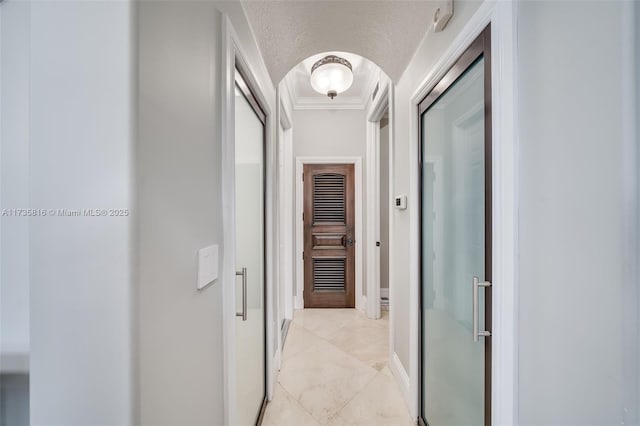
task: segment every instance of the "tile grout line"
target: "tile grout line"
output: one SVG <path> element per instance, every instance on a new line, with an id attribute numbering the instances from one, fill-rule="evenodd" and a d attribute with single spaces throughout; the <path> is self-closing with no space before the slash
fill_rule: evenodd
<path id="1" fill-rule="evenodd" d="M 320 425 L 323 423 L 319 422 L 297 399 L 277 380 L 277 384 L 279 384 L 281 389 L 290 397 L 290 399 L 294 401 L 300 409 L 310 416 L 314 421 Z"/>
<path id="2" fill-rule="evenodd" d="M 301 325 L 298 326 L 302 328 L 306 331 L 312 334 L 322 340 L 323 340 L 339 350 L 345 352 L 328 339 L 332 337 L 326 338 L 319 335 L 313 331 Z M 348 325 L 346 325 L 339 327 L 333 334 L 332 332 L 332 336 L 334 336 L 344 329 L 348 327 Z M 371 320 L 365 317 L 363 318 L 367 320 L 368 321 L 380 321 L 378 320 Z M 380 327 L 384 327 L 388 329 L 388 325 L 384 326 L 378 326 Z M 348 353 L 346 354 L 348 355 L 355 358 L 354 356 Z M 363 361 L 357 360 L 361 362 Z"/>
<path id="3" fill-rule="evenodd" d="M 339 409 L 329 420 L 331 421 L 335 416 L 339 416 L 340 414 L 349 403 L 353 401 L 356 397 L 366 390 L 367 386 L 376 378 L 378 374 L 382 374 L 378 371 L 368 382 L 349 399 L 342 405 Z M 325 425 L 327 424 L 326 422 Z"/>
<path id="4" fill-rule="evenodd" d="M 389 359 L 387 355 L 382 368 L 378 369 L 373 365 L 368 365 L 365 361 L 361 360 L 354 355 L 338 346 L 330 340 L 343 331 L 352 325 L 352 321 L 362 321 L 362 325 L 384 328 L 388 330 L 388 322 L 385 324 L 380 320 L 372 320 L 361 316 L 361 312 L 357 312 L 357 316 L 343 325 L 339 326 L 336 330 L 327 337 L 321 336 L 311 329 L 303 325 L 304 320 L 294 317 L 291 324 L 303 331 L 310 334 L 311 338 L 316 341 L 307 347 L 283 361 L 283 366 L 293 358 L 300 356 L 304 359 L 304 354 L 309 351 L 318 346 L 319 342 L 324 342 L 341 355 L 374 372 L 373 376 L 367 381 L 352 395 L 341 404 L 336 412 L 324 421 L 320 421 L 303 405 L 299 399 L 294 397 L 284 386 L 278 377 L 277 382 L 281 389 L 289 398 L 295 402 L 296 406 L 313 419 L 317 424 L 326 425 L 342 414 L 346 406 L 363 393 L 373 381 L 377 379 L 378 375 L 385 376 L 382 371 L 385 367 L 389 369 Z M 296 323 L 297 318 L 301 323 Z M 376 323 L 371 323 L 371 321 L 376 321 Z M 285 349 L 283 347 L 283 354 Z"/>
<path id="5" fill-rule="evenodd" d="M 381 370 L 378 370 L 372 366 L 368 365 L 356 357 L 339 347 L 328 339 L 336 335 L 341 331 L 347 328 L 348 324 L 340 327 L 328 338 L 319 335 L 313 331 L 301 325 L 299 326 L 316 337 L 324 341 L 343 354 L 353 359 L 362 365 L 371 369 L 376 372 L 369 381 L 368 381 L 345 402 L 340 407 L 333 416 L 329 417 L 329 422 L 336 416 L 338 416 L 347 405 L 361 393 L 365 390 L 370 383 L 376 378 L 378 374 L 381 374 Z M 386 363 L 388 367 L 389 360 L 387 357 Z M 369 321 L 374 321 L 376 320 L 371 320 L 365 317 Z M 388 325 L 384 327 L 388 329 Z M 317 422 L 319 420 L 314 417 Z M 323 423 L 321 424 L 325 425 L 328 423 Z"/>

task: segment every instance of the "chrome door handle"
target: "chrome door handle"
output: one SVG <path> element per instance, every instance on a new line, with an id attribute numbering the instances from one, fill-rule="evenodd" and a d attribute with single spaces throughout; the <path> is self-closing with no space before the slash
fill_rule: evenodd
<path id="1" fill-rule="evenodd" d="M 245 321 L 247 320 L 247 268 L 243 267 L 241 271 L 236 271 L 236 276 L 242 276 L 242 312 L 236 312 L 236 316 L 242 317 L 242 320 Z"/>
<path id="2" fill-rule="evenodd" d="M 473 320 L 473 338 L 474 342 L 478 342 L 480 337 L 486 337 L 491 336 L 491 332 L 484 330 L 479 332 L 479 287 L 487 288 L 493 285 L 489 282 L 479 282 L 479 278 L 474 276 L 473 279 Z"/>

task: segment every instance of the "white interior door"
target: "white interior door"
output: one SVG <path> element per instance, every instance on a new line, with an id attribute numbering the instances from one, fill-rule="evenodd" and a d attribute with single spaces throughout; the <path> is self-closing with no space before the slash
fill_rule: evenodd
<path id="1" fill-rule="evenodd" d="M 265 320 L 265 224 L 264 147 L 265 133 L 264 116 L 240 74 L 236 71 L 235 122 L 235 159 L 236 239 L 236 306 L 238 313 L 236 318 L 237 358 L 237 426 L 251 426 L 256 424 L 260 416 L 265 400 L 265 347 L 266 343 Z"/>
<path id="2" fill-rule="evenodd" d="M 481 33 L 419 105 L 420 116 L 421 212 L 421 337 L 421 395 L 420 424 L 432 426 L 491 426 L 491 301 L 492 253 L 491 80 L 489 27 Z"/>
<path id="3" fill-rule="evenodd" d="M 484 292 L 478 291 L 477 313 L 473 310 L 474 278 L 481 282 L 485 282 L 485 174 L 484 103 L 483 78 L 484 60 L 480 59 L 437 101 L 422 115 L 423 141 L 423 201 L 422 205 L 423 239 L 422 253 L 423 289 L 423 415 L 431 426 L 483 425 L 485 421 L 485 365 L 485 339 L 474 340 L 474 321 L 479 321 L 479 329 L 484 329 Z M 442 171 L 435 170 L 433 157 L 442 159 Z M 437 185 L 445 187 L 442 195 L 438 194 Z"/>

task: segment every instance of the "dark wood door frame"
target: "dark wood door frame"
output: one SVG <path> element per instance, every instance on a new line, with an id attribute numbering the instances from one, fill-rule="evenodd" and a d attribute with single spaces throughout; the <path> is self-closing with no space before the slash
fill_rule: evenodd
<path id="1" fill-rule="evenodd" d="M 419 104 L 417 109 L 419 132 L 419 148 L 418 152 L 419 172 L 419 194 L 423 194 L 423 139 L 422 116 L 443 94 L 461 78 L 464 73 L 480 59 L 484 57 L 484 129 L 485 147 L 484 151 L 485 169 L 485 280 L 491 282 L 492 278 L 492 95 L 491 72 L 491 25 L 489 24 L 462 54 L 447 72 Z M 418 387 L 419 397 L 419 407 L 418 424 L 427 425 L 426 419 L 423 418 L 424 408 L 423 384 L 424 380 L 423 364 L 424 360 L 423 345 L 423 278 L 422 262 L 420 262 L 418 341 L 420 353 L 418 364 L 420 383 Z M 491 335 L 485 338 L 484 369 L 484 426 L 491 426 L 491 365 L 492 355 L 491 351 L 492 341 Z M 485 291 L 485 330 L 492 330 L 492 290 L 489 286 Z M 422 197 L 420 197 L 419 209 L 420 231 L 420 251 L 419 258 L 422 259 L 422 239 L 423 231 L 422 216 L 423 212 Z"/>
<path id="2" fill-rule="evenodd" d="M 303 226 L 304 308 L 354 308 L 356 287 L 355 254 L 355 165 L 348 163 L 337 163 L 333 164 L 303 164 Z M 331 289 L 340 282 L 344 289 Z M 322 209 L 315 205 L 317 195 L 319 204 Z M 340 214 L 339 220 L 334 218 L 335 214 Z M 319 282 L 322 290 L 317 291 Z M 314 193 L 319 188 L 320 193 Z"/>

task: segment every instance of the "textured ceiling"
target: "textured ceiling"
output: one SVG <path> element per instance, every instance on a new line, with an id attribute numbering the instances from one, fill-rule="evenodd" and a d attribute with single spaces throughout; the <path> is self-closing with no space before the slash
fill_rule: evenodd
<path id="1" fill-rule="evenodd" d="M 398 80 L 430 25 L 435 3 L 423 0 L 413 1 L 383 0 L 378 1 L 356 0 L 331 1 L 327 0 L 297 0 L 291 1 L 254 0 L 242 2 L 253 29 L 272 79 L 275 84 L 281 81 L 290 70 L 305 59 L 320 52 L 335 51 L 351 52 L 363 56 L 376 64 L 394 81 Z"/>

